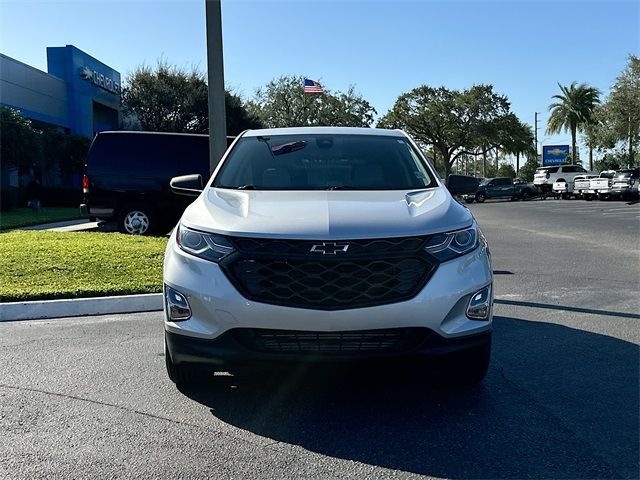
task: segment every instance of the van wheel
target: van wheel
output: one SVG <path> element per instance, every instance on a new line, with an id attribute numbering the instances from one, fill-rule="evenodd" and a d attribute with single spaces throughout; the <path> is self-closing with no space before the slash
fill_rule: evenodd
<path id="1" fill-rule="evenodd" d="M 482 203 L 486 200 L 486 196 L 484 193 L 480 192 L 476 194 L 475 198 L 476 202 L 481 203 Z"/>
<path id="2" fill-rule="evenodd" d="M 118 228 L 120 232 L 129 234 L 146 235 L 152 233 L 156 226 L 156 220 L 155 213 L 151 207 L 147 205 L 133 204 L 128 204 L 121 208 L 118 215 Z"/>

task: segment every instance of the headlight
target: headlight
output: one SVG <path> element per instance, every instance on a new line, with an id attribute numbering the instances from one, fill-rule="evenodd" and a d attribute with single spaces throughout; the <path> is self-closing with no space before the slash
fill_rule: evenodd
<path id="1" fill-rule="evenodd" d="M 201 232 L 189 229 L 179 224 L 176 236 L 176 240 L 180 248 L 184 251 L 192 255 L 215 262 L 218 262 L 234 251 L 233 245 L 223 236 L 215 234 Z"/>
<path id="2" fill-rule="evenodd" d="M 433 236 L 426 245 L 425 250 L 439 260 L 444 262 L 465 254 L 475 249 L 479 243 L 479 238 L 477 226 L 475 223 L 470 227 L 466 229 L 451 232 L 438 234 Z"/>

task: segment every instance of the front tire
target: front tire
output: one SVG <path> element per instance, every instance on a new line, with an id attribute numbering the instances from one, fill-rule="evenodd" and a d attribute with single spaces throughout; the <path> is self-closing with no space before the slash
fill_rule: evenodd
<path id="1" fill-rule="evenodd" d="M 486 194 L 480 192 L 476 194 L 475 198 L 476 202 L 480 203 L 484 203 L 486 199 Z"/>
<path id="2" fill-rule="evenodd" d="M 521 198 L 523 201 L 527 200 L 531 198 L 531 192 L 528 190 L 523 190 L 521 194 Z"/>

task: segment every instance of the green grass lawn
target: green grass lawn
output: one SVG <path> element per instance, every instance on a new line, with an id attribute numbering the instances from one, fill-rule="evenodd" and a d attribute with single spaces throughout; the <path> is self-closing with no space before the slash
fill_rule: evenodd
<path id="1" fill-rule="evenodd" d="M 55 222 L 82 218 L 78 208 L 68 208 L 48 207 L 43 208 L 39 211 L 35 211 L 29 208 L 20 208 L 4 212 L 0 212 L 0 230 L 8 230 L 28 226 Z"/>
<path id="2" fill-rule="evenodd" d="M 128 294 L 162 292 L 162 267 L 164 251 L 167 241 L 165 237 L 146 237 L 125 235 L 117 233 L 29 231 L 14 230 L 0 234 L 0 301 L 9 301 L 102 296 Z"/>

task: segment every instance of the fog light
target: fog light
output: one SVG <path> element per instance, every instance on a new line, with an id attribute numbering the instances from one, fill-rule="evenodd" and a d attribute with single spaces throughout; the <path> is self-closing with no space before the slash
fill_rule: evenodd
<path id="1" fill-rule="evenodd" d="M 183 321 L 189 319 L 191 316 L 191 310 L 185 295 L 166 285 L 165 286 L 164 291 L 168 317 L 170 321 Z"/>
<path id="2" fill-rule="evenodd" d="M 479 320 L 486 320 L 489 318 L 491 310 L 491 287 L 490 285 L 478 291 L 472 295 L 466 310 L 466 314 L 470 319 Z"/>

